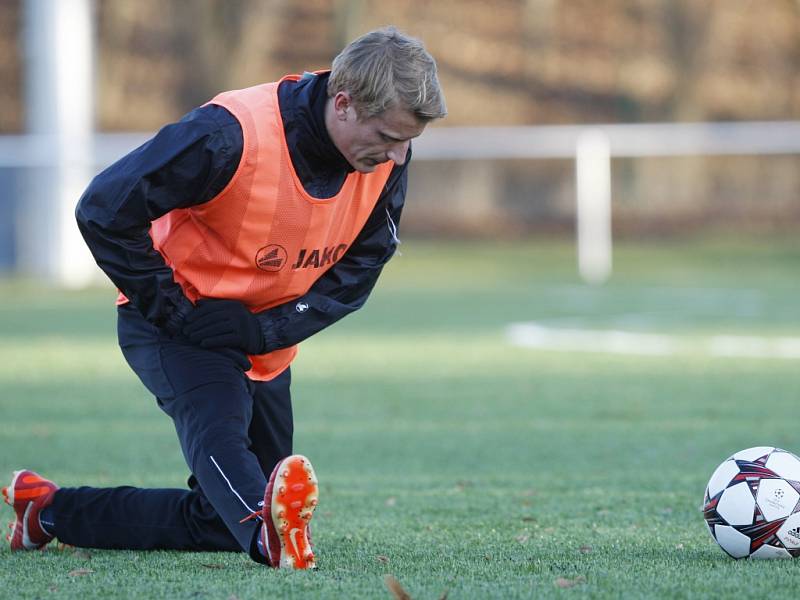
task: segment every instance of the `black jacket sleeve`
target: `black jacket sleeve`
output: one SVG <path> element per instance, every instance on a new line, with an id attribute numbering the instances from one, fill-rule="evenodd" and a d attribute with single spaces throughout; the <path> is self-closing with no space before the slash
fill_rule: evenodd
<path id="1" fill-rule="evenodd" d="M 402 166 L 395 166 L 377 203 L 360 234 L 338 262 L 327 271 L 315 282 L 307 293 L 300 298 L 257 314 L 265 339 L 267 352 L 297 344 L 363 306 L 372 290 L 384 266 L 393 255 L 399 242 L 397 229 L 405 199 L 407 184 L 408 159 Z"/>
<path id="2" fill-rule="evenodd" d="M 149 232 L 152 221 L 172 210 L 206 202 L 216 196 L 232 178 L 241 157 L 241 129 L 237 121 L 223 107 L 208 105 L 191 111 L 182 119 L 161 129 L 155 137 L 96 176 L 79 201 L 75 212 L 79 228 L 98 265 L 148 321 L 173 333 L 192 305 L 173 278 L 173 272 L 154 248 Z"/>

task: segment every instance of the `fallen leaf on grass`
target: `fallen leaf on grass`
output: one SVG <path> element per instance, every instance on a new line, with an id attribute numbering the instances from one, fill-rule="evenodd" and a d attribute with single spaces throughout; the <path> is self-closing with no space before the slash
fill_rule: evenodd
<path id="1" fill-rule="evenodd" d="M 390 497 L 385 501 L 385 505 L 388 507 L 391 507 L 396 505 L 396 498 L 394 497 Z"/>
<path id="2" fill-rule="evenodd" d="M 473 482 L 465 480 L 457 481 L 453 489 L 457 492 L 463 492 L 465 489 L 473 486 Z"/>
<path id="3" fill-rule="evenodd" d="M 556 579 L 554 583 L 557 587 L 564 589 L 571 588 L 577 585 L 585 583 L 586 581 L 585 577 L 579 576 L 573 579 L 561 578 Z"/>
<path id="4" fill-rule="evenodd" d="M 590 553 L 593 551 L 593 547 L 589 545 L 582 545 L 579 549 L 580 553 L 586 554 Z"/>
<path id="5" fill-rule="evenodd" d="M 532 522 L 536 520 L 534 517 L 526 516 L 525 516 L 520 519 L 524 522 Z"/>
<path id="6" fill-rule="evenodd" d="M 445 590 L 440 597 L 439 600 L 447 600 L 448 598 L 448 593 L 450 593 L 446 590 Z"/>
<path id="7" fill-rule="evenodd" d="M 391 575 L 386 575 L 384 579 L 385 585 L 396 600 L 411 600 L 411 596 L 406 591 L 395 577 Z"/>
<path id="8" fill-rule="evenodd" d="M 200 565 L 202 566 L 209 569 L 225 569 L 224 565 L 218 564 L 204 564 Z"/>
<path id="9" fill-rule="evenodd" d="M 94 570 L 86 568 L 78 568 L 80 569 L 76 569 L 69 572 L 68 575 L 72 577 L 83 576 L 88 575 L 94 573 Z"/>
<path id="10" fill-rule="evenodd" d="M 377 561 L 384 564 L 388 564 L 390 561 L 389 557 L 384 555 L 377 555 L 376 558 Z"/>
<path id="11" fill-rule="evenodd" d="M 530 536 L 529 534 L 525 533 L 524 533 L 515 537 L 516 541 L 520 543 L 521 544 L 523 544 L 529 540 Z"/>

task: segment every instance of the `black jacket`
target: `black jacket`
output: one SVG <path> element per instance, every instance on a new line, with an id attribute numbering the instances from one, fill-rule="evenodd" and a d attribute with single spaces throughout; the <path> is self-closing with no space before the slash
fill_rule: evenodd
<path id="1" fill-rule="evenodd" d="M 149 232 L 152 221 L 172 210 L 201 204 L 214 198 L 232 178 L 242 154 L 243 138 L 240 124 L 226 109 L 213 104 L 194 109 L 179 121 L 162 128 L 155 137 L 96 176 L 79 201 L 75 214 L 82 234 L 99 266 L 151 324 L 167 328 L 180 322 L 192 308 L 162 257 L 153 247 Z M 343 257 L 317 280 L 305 296 L 256 314 L 266 339 L 266 352 L 296 344 L 364 305 L 385 263 L 392 257 L 398 243 L 396 232 L 406 193 L 408 159 L 402 166 L 395 166 L 380 197 L 365 226 Z M 283 82 L 279 88 L 279 104 L 292 163 L 306 191 L 314 197 L 329 197 L 338 193 L 348 173 L 353 170 L 329 138 L 324 122 L 327 76 L 306 74 L 299 82 Z M 309 307 L 301 312 L 295 308 L 301 302 Z"/>

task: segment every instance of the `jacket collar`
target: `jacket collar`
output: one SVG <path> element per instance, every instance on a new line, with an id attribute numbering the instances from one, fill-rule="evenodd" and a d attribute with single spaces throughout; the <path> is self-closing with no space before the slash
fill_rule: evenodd
<path id="1" fill-rule="evenodd" d="M 329 72 L 305 73 L 299 81 L 284 80 L 279 88 L 279 102 L 287 143 L 294 167 L 303 183 L 325 173 L 330 177 L 335 171 L 344 174 L 355 171 L 335 146 L 328 133 L 325 124 L 325 108 L 327 100 L 327 84 Z"/>

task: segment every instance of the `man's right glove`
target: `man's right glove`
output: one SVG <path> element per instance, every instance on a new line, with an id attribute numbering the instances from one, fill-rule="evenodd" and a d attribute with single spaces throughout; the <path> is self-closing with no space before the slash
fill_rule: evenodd
<path id="1" fill-rule="evenodd" d="M 183 333 L 193 343 L 205 348 L 229 348 L 240 349 L 251 355 L 263 354 L 265 347 L 265 340 L 258 320 L 241 302 L 234 300 L 209 299 L 199 301 L 196 306 L 187 316 L 183 325 Z"/>

